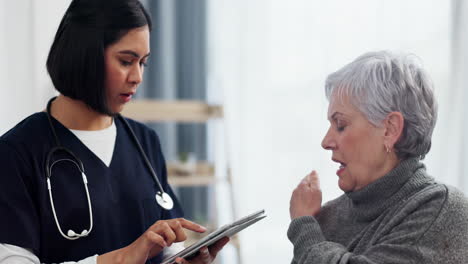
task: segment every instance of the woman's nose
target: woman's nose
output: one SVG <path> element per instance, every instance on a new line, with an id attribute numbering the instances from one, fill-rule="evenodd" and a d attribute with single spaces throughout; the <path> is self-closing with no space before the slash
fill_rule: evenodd
<path id="1" fill-rule="evenodd" d="M 132 70 L 130 73 L 129 80 L 129 82 L 136 84 L 138 84 L 142 82 L 143 70 L 138 63 Z"/>
<path id="2" fill-rule="evenodd" d="M 321 143 L 321 145 L 324 149 L 328 150 L 332 150 L 336 148 L 336 142 L 333 138 L 332 132 L 331 129 L 329 129 L 326 134 Z"/>

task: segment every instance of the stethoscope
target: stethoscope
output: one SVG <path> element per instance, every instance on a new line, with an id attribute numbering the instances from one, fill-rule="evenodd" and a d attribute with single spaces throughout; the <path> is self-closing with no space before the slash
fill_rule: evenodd
<path id="1" fill-rule="evenodd" d="M 51 149 L 48 154 L 46 160 L 46 165 L 47 186 L 49 194 L 50 202 L 53 214 L 58 230 L 63 237 L 69 240 L 75 240 L 89 235 L 93 227 L 93 217 L 91 201 L 87 184 L 88 183 L 83 164 L 81 160 L 68 149 L 61 145 L 52 122 L 50 110 L 51 104 L 55 97 L 50 99 L 47 105 L 47 115 L 50 127 L 56 142 L 56 146 Z M 81 174 L 86 193 L 89 211 L 89 220 L 90 224 L 88 229 L 84 229 L 81 233 L 77 233 L 70 229 L 66 234 L 63 232 L 57 217 L 53 200 L 52 190 L 50 181 L 51 180 L 53 166 L 60 162 L 70 162 L 75 165 Z M 169 194 L 165 192 L 157 176 L 157 175 L 150 162 L 139 141 L 125 118 L 124 118 L 119 114 L 116 116 L 123 122 L 130 133 L 138 149 L 158 186 L 159 190 L 155 196 L 157 203 L 163 208 L 170 211 L 174 205 L 173 201 Z M 71 158 L 64 158 L 56 160 L 51 163 L 51 157 L 58 151 L 66 152 Z"/>

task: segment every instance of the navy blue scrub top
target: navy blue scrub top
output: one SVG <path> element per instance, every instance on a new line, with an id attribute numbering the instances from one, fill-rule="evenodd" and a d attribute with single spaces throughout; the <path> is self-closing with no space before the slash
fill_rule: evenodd
<path id="1" fill-rule="evenodd" d="M 108 167 L 71 132 L 53 117 L 52 121 L 62 145 L 70 150 L 83 162 L 92 204 L 94 226 L 89 236 L 75 240 L 68 240 L 60 235 L 53 216 L 46 182 L 45 163 L 48 152 L 56 145 L 45 112 L 32 114 L 0 138 L 0 242 L 31 249 L 38 256 L 42 263 L 52 263 L 68 261 L 77 261 L 96 254 L 103 254 L 129 245 L 158 220 L 182 217 L 182 209 L 167 181 L 167 172 L 158 137 L 154 131 L 135 121 L 127 119 L 140 142 L 157 174 L 164 189 L 174 200 L 174 208 L 168 211 L 161 208 L 155 200 L 155 194 L 159 190 L 144 161 L 125 126 L 119 119 L 115 118 L 117 133 L 112 161 Z M 71 229 L 78 233 L 89 227 L 89 215 L 86 194 L 80 172 L 71 162 L 61 162 L 53 167 L 51 179 L 52 193 L 59 222 L 64 233 Z M 162 260 L 160 255 L 147 263 L 158 263 Z M 64 153 L 57 153 L 52 159 L 67 157 Z"/>

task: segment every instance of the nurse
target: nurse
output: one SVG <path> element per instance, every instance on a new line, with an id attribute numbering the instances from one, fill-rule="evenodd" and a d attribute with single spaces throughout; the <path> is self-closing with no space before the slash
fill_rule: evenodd
<path id="1" fill-rule="evenodd" d="M 131 100 L 142 80 L 143 72 L 150 54 L 149 35 L 152 26 L 150 17 L 138 0 L 73 0 L 61 21 L 47 59 L 47 69 L 59 96 L 50 100 L 45 110 L 31 115 L 0 137 L 0 259 L 0 263 L 99 263 L 160 263 L 165 253 L 169 255 L 177 243 L 186 240 L 185 229 L 204 233 L 205 228 L 182 218 L 182 210 L 167 180 L 165 163 L 157 134 L 142 124 L 119 115 L 126 103 Z M 211 263 L 219 251 L 228 242 L 226 237 L 209 248 L 203 248 L 197 256 L 189 261 L 178 258 L 179 263 Z"/>

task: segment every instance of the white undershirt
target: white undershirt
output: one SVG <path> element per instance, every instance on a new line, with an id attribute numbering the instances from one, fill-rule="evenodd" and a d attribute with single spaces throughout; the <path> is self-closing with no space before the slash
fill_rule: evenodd
<path id="1" fill-rule="evenodd" d="M 93 131 L 74 130 L 70 129 L 71 132 L 92 152 L 108 167 L 110 166 L 115 146 L 116 137 L 117 133 L 114 121 L 110 127 L 101 130 Z M 40 260 L 38 258 L 31 250 L 8 244 L 0 244 L 0 264 L 40 264 Z M 172 255 L 184 249 L 183 242 L 173 244 L 169 247 L 164 249 L 163 253 L 164 257 Z M 81 264 L 96 264 L 97 260 L 97 254 L 77 262 L 64 262 L 61 264 L 70 264 L 74 263 Z"/>
<path id="2" fill-rule="evenodd" d="M 108 168 L 111 162 L 114 150 L 117 132 L 116 129 L 115 122 L 112 122 L 112 125 L 107 128 L 100 130 L 95 131 L 77 130 L 69 129 L 78 139 L 102 161 Z"/>

